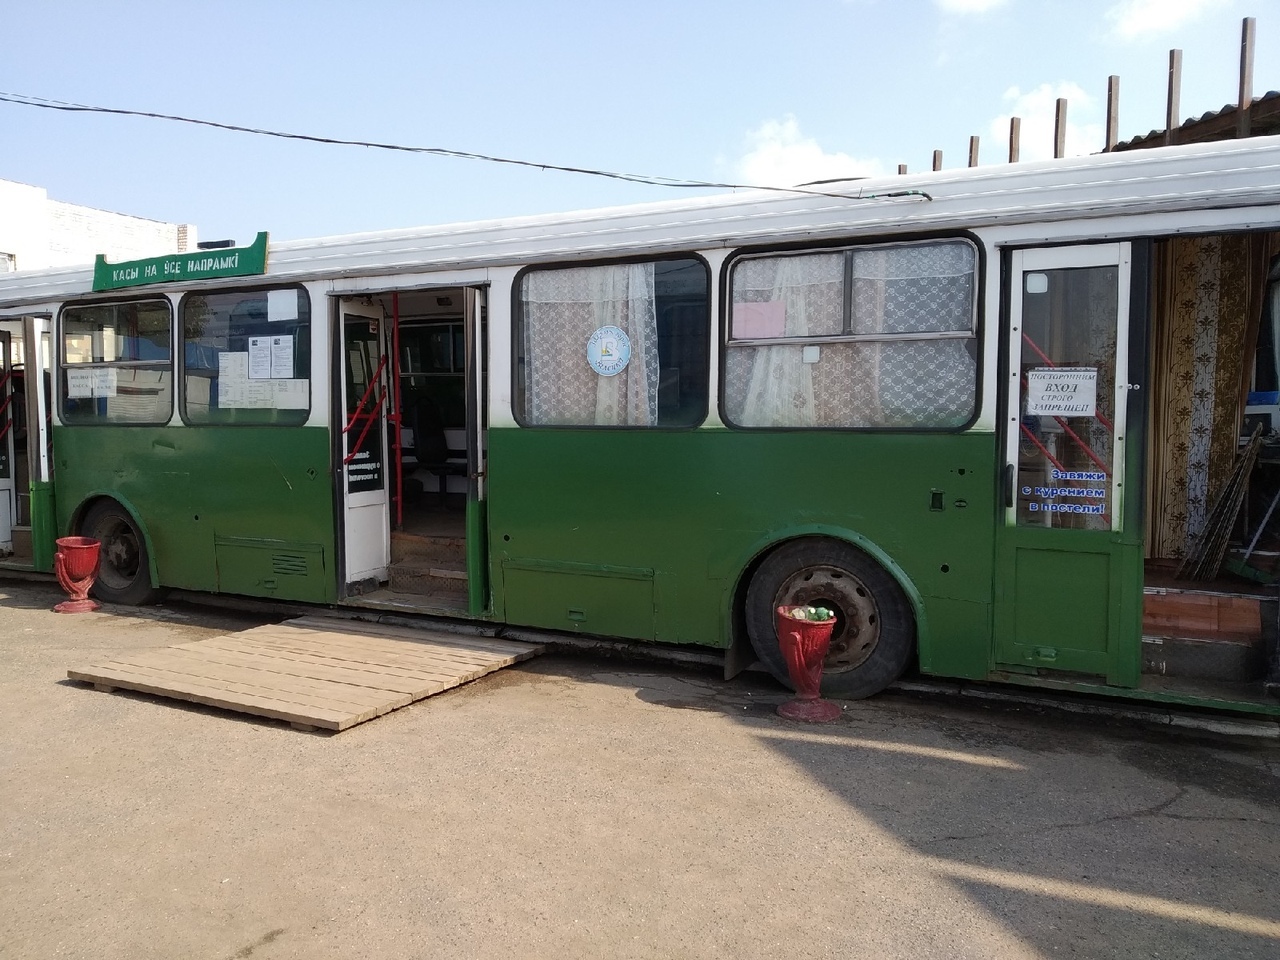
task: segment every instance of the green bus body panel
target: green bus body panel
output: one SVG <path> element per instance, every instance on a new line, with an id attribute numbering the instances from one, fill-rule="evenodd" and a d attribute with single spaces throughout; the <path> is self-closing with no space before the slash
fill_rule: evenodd
<path id="1" fill-rule="evenodd" d="M 55 543 L 58 533 L 54 507 L 54 491 L 53 484 L 47 481 L 33 481 L 30 486 L 30 506 L 32 529 L 33 568 L 39 571 L 52 572 L 54 568 Z"/>
<path id="2" fill-rule="evenodd" d="M 54 428 L 56 529 L 71 534 L 86 500 L 101 494 L 115 497 L 140 521 L 159 586 L 336 603 L 335 525 L 329 432 L 325 428 L 183 427 L 100 428 L 59 426 Z"/>
<path id="3" fill-rule="evenodd" d="M 844 538 L 886 561 L 918 612 L 923 669 L 963 677 L 984 677 L 990 667 L 996 443 L 990 434 L 848 434 L 816 431 L 756 432 L 707 429 L 686 432 L 571 429 L 494 429 L 488 436 L 490 567 L 497 614 L 508 622 L 552 629 L 724 647 L 731 641 L 731 616 L 744 572 L 769 548 L 793 537 L 821 533 Z"/>

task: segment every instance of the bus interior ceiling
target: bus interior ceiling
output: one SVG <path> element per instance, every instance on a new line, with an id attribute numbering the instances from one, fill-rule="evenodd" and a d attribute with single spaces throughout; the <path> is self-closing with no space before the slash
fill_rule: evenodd
<path id="1" fill-rule="evenodd" d="M 1280 318 L 1280 233 L 1234 233 L 1159 239 L 1154 243 L 1148 337 L 1147 428 L 1145 459 L 1145 584 L 1143 610 L 1143 687 L 1157 691 L 1251 699 L 1264 678 L 1274 680 L 1280 573 Z"/>

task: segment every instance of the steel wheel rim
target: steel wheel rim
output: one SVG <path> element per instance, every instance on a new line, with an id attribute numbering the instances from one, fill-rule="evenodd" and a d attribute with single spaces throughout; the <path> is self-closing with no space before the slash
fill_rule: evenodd
<path id="1" fill-rule="evenodd" d="M 836 618 L 829 651 L 824 663 L 824 671 L 835 673 L 851 670 L 865 662 L 875 649 L 880 637 L 880 619 L 878 607 L 871 592 L 860 579 L 840 567 L 829 565 L 817 565 L 801 569 L 782 582 L 774 599 L 774 606 L 803 605 L 826 606 L 834 611 Z"/>
<path id="2" fill-rule="evenodd" d="M 137 537 L 130 525 L 119 519 L 108 519 L 99 524 L 93 535 L 100 541 L 100 567 L 98 577 L 106 586 L 115 589 L 126 589 L 136 578 L 140 564 L 140 545 Z"/>

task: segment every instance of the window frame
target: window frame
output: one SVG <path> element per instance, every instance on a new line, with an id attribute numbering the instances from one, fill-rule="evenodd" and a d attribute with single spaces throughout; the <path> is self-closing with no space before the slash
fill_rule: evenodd
<path id="1" fill-rule="evenodd" d="M 511 412 L 513 420 L 521 429 L 557 431 L 578 430 L 617 432 L 679 432 L 697 430 L 705 424 L 711 409 L 711 340 L 716 324 L 713 308 L 714 275 L 708 260 L 698 252 L 677 251 L 653 255 L 640 255 L 582 260 L 543 262 L 525 265 L 516 273 L 511 286 L 511 339 L 510 343 L 511 391 Z M 522 344 L 523 300 L 523 284 L 527 275 L 534 272 L 661 262 L 688 261 L 697 263 L 702 269 L 705 280 L 705 320 L 703 334 L 702 396 L 699 412 L 689 423 L 671 425 L 537 424 L 528 422 L 524 416 L 523 403 L 526 391 L 521 382 L 521 363 L 525 361 Z"/>
<path id="2" fill-rule="evenodd" d="M 56 405 L 59 425 L 71 427 L 150 427 L 165 426 L 172 423 L 177 407 L 177 376 L 175 360 L 175 335 L 177 315 L 171 298 L 162 292 L 129 296 L 115 296 L 97 300 L 73 300 L 62 303 L 58 311 L 55 326 L 56 350 Z M 65 316 L 68 311 L 80 309 L 110 307 L 137 303 L 163 303 L 169 316 L 168 344 L 169 356 L 167 360 L 131 360 L 97 361 L 69 364 L 67 360 Z M 124 368 L 167 369 L 171 378 L 168 410 L 163 418 L 140 421 L 115 421 L 99 418 L 92 420 L 68 419 L 66 410 L 67 392 L 67 371 L 71 368 L 81 369 Z"/>
<path id="3" fill-rule="evenodd" d="M 718 365 L 718 415 L 727 429 L 747 432 L 811 432 L 957 434 L 969 431 L 981 419 L 985 369 L 987 251 L 983 243 L 973 232 L 967 230 L 938 233 L 849 238 L 822 243 L 797 243 L 737 248 L 725 259 L 720 272 L 720 345 Z M 887 343 L 933 341 L 940 340 L 973 341 L 975 364 L 972 412 L 965 422 L 956 426 L 753 426 L 736 423 L 728 414 L 727 372 L 730 350 L 738 347 L 797 346 L 848 343 Z M 852 334 L 852 310 L 851 259 L 845 258 L 841 334 L 773 338 L 732 338 L 733 292 L 732 283 L 734 267 L 746 260 L 835 253 L 941 243 L 956 240 L 966 241 L 974 251 L 972 322 L 969 332 L 954 331 Z"/>
<path id="4" fill-rule="evenodd" d="M 242 286 L 189 289 L 183 292 L 177 302 L 173 329 L 175 349 L 177 355 L 176 372 L 180 385 L 175 392 L 178 415 L 185 426 L 196 429 L 229 427 L 234 428 L 301 428 L 310 421 L 315 402 L 314 353 L 316 340 L 315 333 L 315 312 L 310 293 L 305 284 L 298 282 L 283 283 L 260 283 Z M 220 422 L 194 421 L 189 418 L 187 406 L 187 377 L 185 319 L 185 307 L 191 297 L 263 293 L 274 290 L 298 290 L 306 300 L 308 314 L 307 327 L 307 364 L 308 402 L 306 408 L 287 408 L 300 414 L 300 419 L 283 422 L 242 422 L 230 421 Z M 278 411 L 283 408 L 270 408 Z"/>

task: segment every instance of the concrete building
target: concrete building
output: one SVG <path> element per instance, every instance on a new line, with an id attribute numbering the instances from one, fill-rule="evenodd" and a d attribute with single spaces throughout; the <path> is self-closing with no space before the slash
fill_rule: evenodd
<path id="1" fill-rule="evenodd" d="M 114 261 L 182 252 L 196 248 L 196 230 L 194 225 L 166 223 L 72 204 L 50 199 L 43 188 L 0 179 L 0 272 L 91 264 L 99 252 Z"/>

